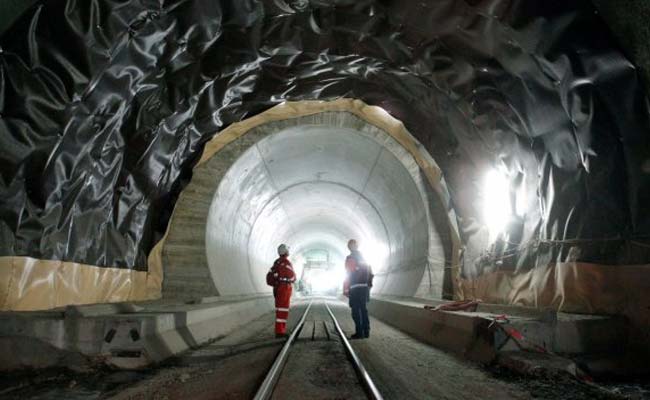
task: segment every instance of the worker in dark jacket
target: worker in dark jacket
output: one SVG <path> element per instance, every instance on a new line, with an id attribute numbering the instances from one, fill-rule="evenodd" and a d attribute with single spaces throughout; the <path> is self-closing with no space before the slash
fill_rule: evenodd
<path id="1" fill-rule="evenodd" d="M 367 308 L 367 303 L 369 300 L 369 293 L 372 286 L 373 276 L 371 267 L 365 261 L 358 249 L 358 245 L 356 240 L 352 239 L 347 243 L 351 254 L 346 257 L 345 266 L 347 275 L 344 284 L 344 295 L 348 296 L 353 318 L 355 325 L 355 333 L 350 337 L 353 339 L 368 338 L 370 330 L 369 320 Z"/>
<path id="2" fill-rule="evenodd" d="M 276 337 L 286 337 L 286 325 L 289 313 L 290 304 L 290 300 L 292 292 L 292 285 L 296 278 L 292 265 L 288 258 L 289 254 L 289 247 L 282 243 L 277 249 L 279 257 L 274 263 L 267 275 L 266 279 L 268 284 L 274 288 L 273 291 L 275 299 L 276 314 L 275 329 Z"/>

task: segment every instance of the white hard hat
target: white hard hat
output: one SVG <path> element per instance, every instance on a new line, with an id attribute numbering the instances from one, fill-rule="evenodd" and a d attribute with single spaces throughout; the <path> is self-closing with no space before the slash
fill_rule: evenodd
<path id="1" fill-rule="evenodd" d="M 285 245 L 287 244 L 282 244 L 277 248 L 278 255 L 288 255 L 289 253 L 289 246 Z"/>

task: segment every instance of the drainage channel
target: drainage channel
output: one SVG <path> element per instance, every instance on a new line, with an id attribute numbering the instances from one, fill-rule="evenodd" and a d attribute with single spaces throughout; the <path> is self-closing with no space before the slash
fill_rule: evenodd
<path id="1" fill-rule="evenodd" d="M 365 398 L 382 400 L 382 396 L 350 344 L 328 304 L 324 302 L 314 307 L 310 303 L 273 363 L 256 394 L 254 399 L 287 398 L 287 392 L 291 393 L 290 397 L 301 398 L 307 395 L 313 398 L 318 398 L 322 396 L 323 384 L 328 385 L 327 379 L 323 375 L 342 377 L 344 381 L 330 382 L 333 390 L 339 390 L 347 383 L 352 390 L 349 398 Z M 339 337 L 342 349 L 338 345 L 331 347 L 336 343 L 328 340 L 335 335 Z M 316 339 L 313 330 L 325 330 L 321 340 Z M 306 323 L 311 309 L 314 319 L 313 323 Z M 323 357 L 316 360 L 312 359 L 314 355 Z M 324 320 L 318 321 L 318 318 L 329 319 L 328 323 Z M 314 382 L 314 377 L 319 383 Z M 310 377 L 309 371 L 313 371 Z M 310 387 L 314 389 L 312 394 Z M 353 396 L 354 391 L 357 395 Z"/>

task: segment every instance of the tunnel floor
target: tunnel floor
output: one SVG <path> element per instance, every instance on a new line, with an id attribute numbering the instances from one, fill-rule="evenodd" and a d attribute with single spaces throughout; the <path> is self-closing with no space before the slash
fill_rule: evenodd
<path id="1" fill-rule="evenodd" d="M 53 370 L 23 375 L 14 374 L 0 377 L 0 399 L 174 399 L 181 398 L 204 399 L 247 399 L 253 396 L 284 341 L 273 337 L 274 314 L 266 314 L 239 330 L 212 343 L 186 353 L 157 367 L 142 371 L 118 371 L 104 370 L 75 373 Z M 378 320 L 371 318 L 371 339 L 350 342 L 383 396 L 388 399 L 529 399 L 578 399 L 611 398 L 600 390 L 573 380 L 543 377 L 535 378 L 515 376 L 471 363 L 422 343 Z M 322 299 L 315 299 L 303 330 L 293 347 L 273 398 L 307 398 L 320 399 L 365 397 L 328 316 Z M 328 302 L 345 333 L 354 332 L 347 304 L 330 298 Z M 289 320 L 289 328 L 294 327 L 306 306 L 304 302 L 293 307 Z"/>

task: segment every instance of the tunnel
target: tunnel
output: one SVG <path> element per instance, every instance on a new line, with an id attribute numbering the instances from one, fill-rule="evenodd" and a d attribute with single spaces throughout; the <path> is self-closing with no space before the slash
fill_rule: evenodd
<path id="1" fill-rule="evenodd" d="M 162 251 L 164 267 L 163 296 L 195 296 L 198 290 L 205 290 L 205 295 L 237 295 L 269 292 L 264 276 L 280 242 L 290 244 L 294 256 L 304 260 L 304 254 L 317 249 L 331 254 L 341 277 L 349 238 L 357 239 L 376 275 L 375 290 L 379 293 L 404 296 L 424 295 L 442 297 L 445 283 L 451 282 L 446 260 L 452 253 L 451 228 L 444 201 L 439 196 L 441 178 L 438 166 L 422 146 L 396 121 L 381 110 L 373 109 L 358 101 L 344 100 L 330 104 L 293 104 L 279 109 L 286 109 L 284 119 L 262 122 L 222 146 L 195 168 L 193 178 L 176 206 Z M 352 113 L 358 111 L 370 121 L 388 122 L 403 128 L 386 131 Z M 323 111 L 314 114 L 310 110 L 342 107 L 344 111 Z M 188 281 L 197 276 L 212 277 L 212 284 L 206 280 Z"/>
<path id="2" fill-rule="evenodd" d="M 650 85 L 647 23 L 650 7 L 640 0 L 622 3 L 611 0 L 421 0 L 2 0 L 0 4 L 0 398 L 110 398 L 283 399 L 592 398 L 648 396 L 650 346 Z"/>

